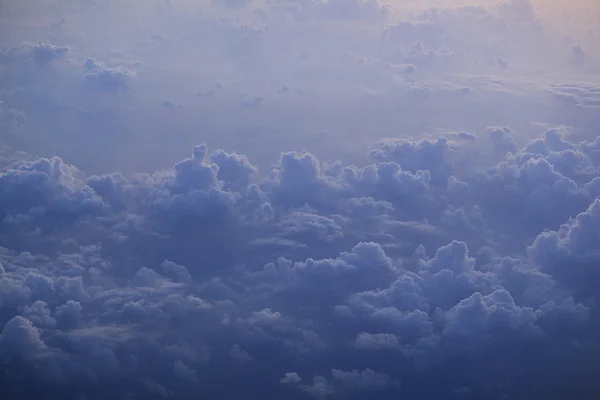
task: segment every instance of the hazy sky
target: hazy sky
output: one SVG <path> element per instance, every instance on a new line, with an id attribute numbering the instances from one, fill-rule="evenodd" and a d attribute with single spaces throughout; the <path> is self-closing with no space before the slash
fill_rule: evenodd
<path id="1" fill-rule="evenodd" d="M 529 137 L 540 132 L 530 127 L 531 122 L 572 125 L 573 112 L 556 111 L 564 105 L 547 91 L 553 84 L 597 82 L 598 46 L 592 32 L 599 20 L 574 24 L 560 12 L 546 16 L 555 7 L 538 2 L 547 19 L 538 19 L 532 5 L 522 0 L 502 5 L 487 1 L 488 9 L 450 8 L 447 2 L 397 1 L 385 6 L 372 1 L 212 1 L 35 1 L 3 3 L 2 38 L 8 48 L 41 41 L 56 46 L 66 46 L 69 50 L 42 67 L 15 63 L 3 66 L 4 107 L 26 114 L 27 121 L 7 143 L 44 156 L 58 155 L 91 173 L 151 171 L 171 165 L 186 154 L 184 149 L 201 142 L 250 155 L 265 169 L 284 150 L 307 149 L 330 161 L 349 157 L 360 158 L 373 143 L 383 137 L 414 136 L 441 131 L 479 131 L 490 125 L 507 125 Z M 111 90 L 86 87 L 85 58 L 92 58 L 105 68 L 123 74 L 121 86 L 109 83 Z M 596 113 L 577 110 L 581 130 Z M 29 84 L 30 97 L 11 91 Z M 49 117 L 55 129 L 48 133 Z M 13 54 L 24 62 L 25 54 Z"/>
<path id="2" fill-rule="evenodd" d="M 592 0 L 389 0 L 2 0 L 0 8 L 0 399 L 199 399 L 529 399 L 600 399 L 600 315 L 597 309 L 600 274 L 600 3 Z"/>

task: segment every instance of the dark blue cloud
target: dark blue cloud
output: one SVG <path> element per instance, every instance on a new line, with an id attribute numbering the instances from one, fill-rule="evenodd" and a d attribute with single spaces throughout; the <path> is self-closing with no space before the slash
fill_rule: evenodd
<path id="1" fill-rule="evenodd" d="M 559 387 L 537 380 L 538 373 L 559 373 L 560 367 L 535 364 L 542 354 L 554 364 L 570 365 L 592 349 L 597 320 L 594 266 L 597 262 L 598 160 L 595 142 L 574 143 L 554 129 L 518 149 L 507 128 L 492 128 L 490 135 L 493 148 L 508 150 L 500 163 L 470 170 L 456 169 L 451 159 L 466 149 L 458 142 L 405 140 L 386 143 L 371 154 L 376 163 L 365 167 L 323 164 L 311 153 L 284 153 L 269 173 L 261 176 L 246 156 L 219 150 L 211 153 L 205 144 L 194 147 L 191 156 L 163 172 L 127 177 L 121 174 L 88 177 L 58 158 L 22 162 L 3 168 L 0 178 L 4 247 L 0 253 L 1 357 L 6 362 L 4 395 L 33 394 L 50 384 L 92 398 L 98 394 L 192 398 L 194 393 L 243 393 L 254 399 L 273 391 L 292 398 L 313 398 L 415 396 L 517 396 L 531 390 L 547 393 L 595 387 L 587 377 Z M 538 368 L 519 380 L 512 370 L 498 370 L 497 365 L 512 366 L 526 356 L 525 365 Z M 217 374 L 241 380 L 239 388 L 227 388 Z M 598 368 L 597 361 L 587 357 L 579 369 Z M 28 374 L 31 385 L 12 377 L 20 372 Z"/>

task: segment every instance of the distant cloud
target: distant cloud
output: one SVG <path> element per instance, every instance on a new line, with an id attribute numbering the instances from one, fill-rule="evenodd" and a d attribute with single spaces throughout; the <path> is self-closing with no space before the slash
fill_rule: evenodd
<path id="1" fill-rule="evenodd" d="M 84 62 L 84 75 L 87 81 L 94 87 L 103 90 L 115 91 L 128 89 L 130 80 L 134 77 L 134 72 L 124 67 L 108 68 L 99 63 L 94 58 L 86 58 Z"/>

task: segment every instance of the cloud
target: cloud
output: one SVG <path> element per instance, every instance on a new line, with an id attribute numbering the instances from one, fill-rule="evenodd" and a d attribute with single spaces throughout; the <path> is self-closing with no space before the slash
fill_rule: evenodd
<path id="1" fill-rule="evenodd" d="M 571 104 L 582 107 L 596 108 L 600 106 L 600 90 L 594 85 L 582 83 L 565 83 L 561 84 L 555 84 L 550 86 L 549 91 L 559 99 Z"/>
<path id="2" fill-rule="evenodd" d="M 351 371 L 345 371 L 334 369 L 331 371 L 333 379 L 339 381 L 343 385 L 355 390 L 364 390 L 368 391 L 375 390 L 380 390 L 391 384 L 390 377 L 386 374 L 376 372 L 370 369 L 366 369 L 362 371 L 353 370 Z"/>
<path id="3" fill-rule="evenodd" d="M 184 105 L 179 103 L 176 103 L 172 100 L 168 99 L 161 101 L 161 105 L 165 108 L 170 110 L 179 109 L 184 109 L 185 107 Z"/>
<path id="4" fill-rule="evenodd" d="M 322 400 L 334 395 L 335 389 L 327 381 L 324 377 L 320 376 L 314 376 L 312 384 L 301 385 L 301 389 L 309 395 L 317 399 Z"/>
<path id="5" fill-rule="evenodd" d="M 30 321 L 20 316 L 16 316 L 6 323 L 0 337 L 0 349 L 2 349 L 3 358 L 12 356 L 22 356 L 35 355 L 45 350 L 46 346 L 41 339 L 39 332 Z"/>
<path id="6" fill-rule="evenodd" d="M 400 347 L 400 342 L 398 337 L 394 334 L 379 333 L 377 334 L 371 334 L 364 332 L 357 336 L 355 345 L 359 348 L 368 349 L 392 349 Z"/>
<path id="7" fill-rule="evenodd" d="M 287 372 L 281 380 L 281 383 L 286 384 L 296 384 L 301 382 L 302 380 L 297 373 L 293 372 Z"/>
<path id="8" fill-rule="evenodd" d="M 107 2 L 9 4 L 0 15 L 0 287 L 0 398 L 196 398 L 199 393 L 221 398 L 357 399 L 422 398 L 520 398 L 532 393 L 541 398 L 598 398 L 597 250 L 600 201 L 600 143 L 593 71 L 598 56 L 587 37 L 558 19 L 552 25 L 542 9 L 525 0 L 434 9 L 434 2 L 316 1 L 153 2 L 135 5 Z"/>
<path id="9" fill-rule="evenodd" d="M 530 340 L 584 340 L 594 308 L 587 301 L 594 275 L 570 274 L 564 264 L 593 262 L 593 217 L 597 202 L 590 198 L 597 177 L 595 142 L 570 143 L 561 131 L 549 131 L 520 148 L 510 139 L 508 128 L 494 128 L 492 146 L 511 145 L 504 161 L 486 168 L 489 172 L 460 172 L 449 159 L 463 151 L 448 141 L 398 141 L 372 158 L 384 158 L 367 167 L 325 165 L 310 153 L 285 153 L 267 176 L 261 178 L 247 157 L 219 150 L 211 153 L 205 144 L 194 147 L 191 156 L 165 171 L 128 178 L 118 174 L 86 178 L 80 171 L 57 158 L 16 164 L 3 170 L 4 199 L 21 198 L 3 202 L 7 233 L 16 244 L 21 236 L 33 238 L 39 253 L 54 245 L 60 252 L 52 257 L 4 250 L 2 300 L 6 313 L 3 342 L 14 341 L 12 331 L 27 331 L 28 344 L 17 353 L 25 360 L 42 357 L 65 376 L 72 376 L 74 366 L 86 363 L 79 371 L 90 385 L 116 371 L 154 382 L 166 391 L 185 395 L 189 384 L 209 388 L 207 365 L 227 357 L 241 368 L 249 363 L 275 371 L 291 366 L 287 360 L 322 354 L 331 366 L 331 380 L 310 360 L 303 370 L 315 377 L 309 384 L 282 370 L 283 381 L 318 399 L 367 389 L 379 392 L 411 390 L 399 374 L 374 361 L 349 368 L 335 363 L 337 351 L 360 352 L 358 360 L 383 351 L 391 352 L 404 369 L 414 365 L 428 371 L 429 362 L 467 353 L 471 358 L 507 343 L 523 344 Z M 499 246 L 496 237 L 513 230 L 490 218 L 495 214 L 522 223 L 523 208 L 515 208 L 512 215 L 481 194 L 484 189 L 500 198 L 529 195 L 536 188 L 554 187 L 554 191 L 541 193 L 546 201 L 557 201 L 557 193 L 576 193 L 582 204 L 570 202 L 571 208 L 536 207 L 546 227 L 560 217 L 567 223 L 555 232 L 527 224 L 539 237 L 513 236 L 510 247 Z M 426 217 L 432 230 L 417 240 L 406 233 L 406 222 L 417 216 Z M 465 224 L 457 222 L 459 216 L 474 225 L 474 216 L 496 227 L 488 232 L 476 223 L 465 241 L 445 239 L 465 232 Z M 104 246 L 82 247 L 75 242 L 104 238 Z M 204 234 L 202 255 L 194 255 L 196 234 Z M 268 241 L 282 256 L 278 259 L 261 249 Z M 66 239 L 73 228 L 86 233 L 79 239 Z M 27 230 L 45 228 L 46 236 L 33 237 Z M 579 207 L 583 210 L 571 221 L 567 216 Z M 265 366 L 280 357 L 282 365 Z M 152 239 L 154 250 L 142 244 Z M 567 323 L 568 339 L 561 338 Z M 477 211 L 464 211 L 472 203 Z M 152 368 L 165 372 L 159 378 Z M 16 226 L 15 215 L 24 215 Z"/>
<path id="10" fill-rule="evenodd" d="M 230 356 L 234 361 L 239 362 L 249 362 L 254 360 L 254 357 L 244 350 L 240 348 L 240 346 L 236 344 L 232 347 L 230 352 Z"/>
<path id="11" fill-rule="evenodd" d="M 563 279 L 570 284 L 582 285 L 580 288 L 586 291 L 586 295 L 591 295 L 588 285 L 594 285 L 598 277 L 593 270 L 592 266 L 599 255 L 593 244 L 598 233 L 595 227 L 600 214 L 600 200 L 596 199 L 586 210 L 560 227 L 559 231 L 552 231 L 542 232 L 527 249 L 534 262 L 541 265 L 543 271 L 547 271 L 558 278 Z"/>
<path id="12" fill-rule="evenodd" d="M 173 373 L 174 377 L 181 379 L 188 380 L 194 382 L 198 380 L 197 375 L 195 370 L 191 369 L 178 359 L 173 366 Z"/>
<path id="13" fill-rule="evenodd" d="M 48 43 L 39 43 L 39 45 L 33 47 L 34 60 L 41 65 L 45 65 L 50 63 L 55 60 L 64 58 L 64 56 L 70 49 L 66 46 L 54 46 Z"/>
<path id="14" fill-rule="evenodd" d="M 84 61 L 84 75 L 86 80 L 90 86 L 99 90 L 117 91 L 121 90 L 124 91 L 128 90 L 130 80 L 135 76 L 134 72 L 124 67 L 109 68 L 99 63 L 95 59 L 87 57 Z"/>
<path id="15" fill-rule="evenodd" d="M 0 209 L 0 216 L 4 219 L 13 220 L 17 223 L 32 224 L 44 229 L 56 229 L 61 223 L 71 223 L 82 215 L 101 213 L 104 205 L 102 200 L 77 177 L 81 173 L 74 167 L 66 164 L 59 158 L 55 157 L 51 159 L 42 159 L 14 164 L 5 171 L 0 177 L 3 203 Z"/>
<path id="16" fill-rule="evenodd" d="M 420 170 L 430 172 L 434 179 L 447 180 L 452 172 L 452 164 L 446 161 L 445 157 L 448 150 L 446 139 L 439 139 L 436 141 L 424 140 L 415 143 L 407 140 L 401 140 L 386 142 L 382 143 L 380 149 L 372 151 L 371 156 L 374 160 L 396 162 L 402 168 L 408 171 L 415 173 Z"/>

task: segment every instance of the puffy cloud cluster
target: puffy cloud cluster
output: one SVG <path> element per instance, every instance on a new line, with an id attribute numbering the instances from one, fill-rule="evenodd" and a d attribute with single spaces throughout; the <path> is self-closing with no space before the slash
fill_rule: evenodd
<path id="1" fill-rule="evenodd" d="M 596 142 L 571 142 L 562 131 L 553 128 L 519 149 L 508 127 L 489 128 L 489 141 L 475 148 L 481 156 L 473 156 L 471 143 L 479 139 L 396 140 L 383 142 L 370 153 L 372 164 L 357 166 L 322 162 L 311 153 L 284 153 L 268 174 L 261 174 L 246 156 L 196 145 L 190 157 L 165 170 L 151 174 L 87 176 L 58 157 L 12 163 L 0 172 L 1 249 L 0 253 L 1 357 L 4 363 L 2 396 L 36 395 L 52 385 L 81 396 L 175 396 L 191 399 L 198 391 L 260 398 L 271 390 L 282 395 L 319 398 L 455 395 L 477 398 L 518 395 L 530 390 L 562 393 L 580 387 L 598 390 L 585 373 L 565 386 L 548 385 L 540 376 L 559 373 L 580 359 L 586 360 L 579 368 L 598 368 L 595 348 L 597 287 L 600 161 Z M 522 381 L 515 370 L 497 370 L 515 363 L 539 370 Z M 497 163 L 464 168 L 464 158 L 484 159 L 502 157 Z M 222 374 L 239 381 L 239 387 L 227 387 Z M 554 361 L 551 367 L 537 363 L 541 355 Z M 28 375 L 31 385 L 18 377 Z"/>

